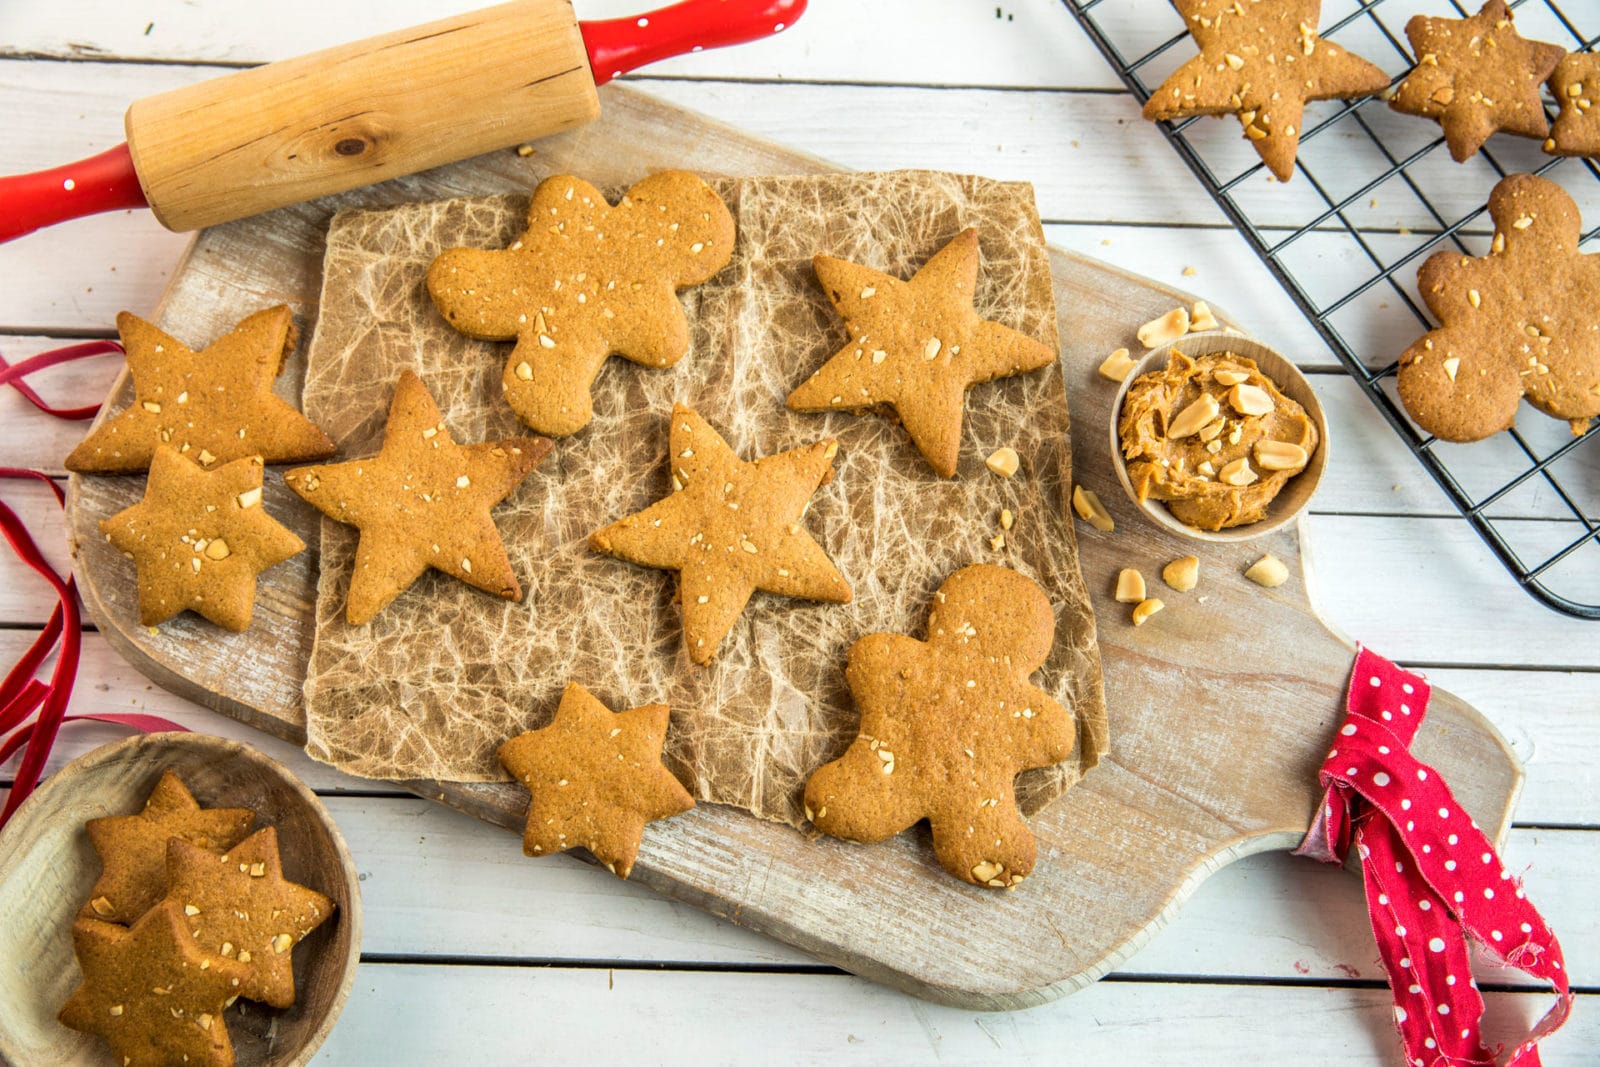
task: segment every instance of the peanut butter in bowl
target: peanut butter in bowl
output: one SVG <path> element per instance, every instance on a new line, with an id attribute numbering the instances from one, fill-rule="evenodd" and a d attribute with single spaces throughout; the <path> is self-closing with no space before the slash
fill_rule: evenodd
<path id="1" fill-rule="evenodd" d="M 1139 375 L 1128 385 L 1117 423 L 1117 438 L 1129 485 L 1137 501 L 1161 500 L 1176 520 L 1196 530 L 1217 531 L 1255 524 L 1265 518 L 1271 504 L 1288 483 L 1307 468 L 1321 443 L 1317 424 L 1300 403 L 1283 393 L 1252 359 L 1228 350 L 1190 357 L 1175 348 L 1169 351 L 1166 366 Z"/>

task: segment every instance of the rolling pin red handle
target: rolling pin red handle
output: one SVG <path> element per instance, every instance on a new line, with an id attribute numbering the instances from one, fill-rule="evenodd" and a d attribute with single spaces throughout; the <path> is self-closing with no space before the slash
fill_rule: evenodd
<path id="1" fill-rule="evenodd" d="M 579 22 L 595 84 L 601 85 L 624 73 L 664 59 L 694 51 L 739 44 L 780 32 L 804 14 L 808 0 L 686 0 L 642 15 L 623 18 Z"/>
<path id="2" fill-rule="evenodd" d="M 0 178 L 0 243 L 60 222 L 111 210 L 146 207 L 147 202 L 134 169 L 127 144 L 121 145 L 84 160 L 43 171 Z"/>

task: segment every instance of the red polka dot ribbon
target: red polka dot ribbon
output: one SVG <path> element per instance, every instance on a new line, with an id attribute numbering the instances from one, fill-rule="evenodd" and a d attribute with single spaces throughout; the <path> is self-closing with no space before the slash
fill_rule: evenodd
<path id="1" fill-rule="evenodd" d="M 1505 1061 L 1508 1067 L 1538 1067 L 1537 1043 L 1565 1022 L 1573 1001 L 1559 943 L 1475 822 L 1460 808 L 1444 779 L 1407 751 L 1425 715 L 1430 692 L 1429 683 L 1364 648 L 1358 652 L 1347 697 L 1347 717 L 1319 774 L 1326 796 L 1297 854 L 1341 864 L 1353 842 L 1361 867 L 1372 926 L 1394 998 L 1394 1017 L 1409 1064 L 1418 1067 L 1494 1067 L 1497 1055 L 1484 1047 L 1479 1030 L 1484 1005 L 1471 972 L 1468 938 L 1476 940 L 1496 961 L 1552 983 L 1558 1001 Z"/>

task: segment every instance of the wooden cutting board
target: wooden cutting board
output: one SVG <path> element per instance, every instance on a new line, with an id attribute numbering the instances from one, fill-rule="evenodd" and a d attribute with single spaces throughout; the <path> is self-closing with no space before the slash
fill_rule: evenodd
<path id="1" fill-rule="evenodd" d="M 824 838 L 808 844 L 791 828 L 712 804 L 648 829 L 632 879 L 725 918 L 789 942 L 830 963 L 931 1000 L 972 1009 L 1012 1009 L 1039 1004 L 1089 984 L 1139 949 L 1209 873 L 1243 855 L 1296 845 L 1317 802 L 1316 771 L 1338 724 L 1353 646 L 1318 619 L 1309 596 L 1312 574 L 1301 537 L 1286 531 L 1246 546 L 1204 546 L 1176 539 L 1137 514 L 1118 488 L 1109 460 L 1107 428 L 1114 388 L 1094 373 L 1107 352 L 1131 344 L 1136 327 L 1190 297 L 1075 254 L 1052 250 L 1077 477 L 1106 501 L 1118 524 L 1111 535 L 1078 524 L 1085 579 L 1097 606 L 1111 734 L 1110 754 L 1081 784 L 1033 820 L 1041 859 L 1032 877 L 1012 893 L 976 890 L 941 874 L 922 829 L 870 848 Z M 529 189 L 540 173 L 572 171 L 603 187 L 623 185 L 664 166 L 731 175 L 816 173 L 836 168 L 621 87 L 603 89 L 604 117 L 592 126 L 540 142 L 531 160 L 507 152 L 203 231 L 173 277 L 158 314 L 193 340 L 219 335 L 250 309 L 286 301 L 303 324 L 315 322 L 325 226 L 336 209 Z M 83 596 L 101 631 L 137 668 L 173 691 L 294 743 L 305 740 L 300 688 L 313 636 L 315 551 L 267 572 L 250 631 L 230 636 L 188 615 L 154 632 L 139 626 L 126 563 L 101 537 L 96 523 L 140 497 L 144 479 L 72 477 L 68 516 Z M 1469 812 L 1499 840 L 1506 831 L 1523 772 L 1502 736 L 1465 702 L 1438 690 L 1414 750 L 1446 775 Z M 1202 557 L 1200 586 L 1188 595 L 1164 590 L 1168 608 L 1137 631 L 1111 595 L 1118 569 L 1135 565 L 1154 583 L 1165 562 L 1193 552 Z M 526 795 L 513 786 L 406 782 L 417 793 L 519 833 Z M 315 546 L 316 519 L 269 476 L 267 504 Z M 1289 563 L 1294 578 L 1276 590 L 1261 589 L 1241 575 L 1266 550 Z M 297 401 L 304 364 L 298 356 L 281 380 L 284 393 Z M 120 410 L 133 395 L 124 375 L 106 411 Z"/>

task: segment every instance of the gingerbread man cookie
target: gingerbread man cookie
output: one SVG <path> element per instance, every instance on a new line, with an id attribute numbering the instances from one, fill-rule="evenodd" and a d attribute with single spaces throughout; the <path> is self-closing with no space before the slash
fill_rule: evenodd
<path id="1" fill-rule="evenodd" d="M 1571 421 L 1575 433 L 1582 433 L 1589 419 L 1600 414 L 1600 255 L 1578 253 L 1581 224 L 1578 206 L 1559 185 L 1534 175 L 1516 174 L 1499 181 L 1491 195 L 1488 209 L 1496 227 L 1489 255 L 1477 259 L 1452 251 L 1435 252 L 1423 265 L 1418 276 L 1420 294 L 1442 326 L 1427 333 L 1400 357 L 1397 381 L 1399 396 L 1413 419 L 1426 431 L 1448 441 L 1475 441 L 1512 426 L 1521 398 L 1551 416 Z"/>
<path id="2" fill-rule="evenodd" d="M 929 464 L 940 476 L 951 477 L 956 473 L 966 392 L 971 386 L 1048 366 L 1057 356 L 1050 347 L 1006 326 L 980 318 L 972 308 L 979 266 L 979 241 L 975 229 L 966 229 L 933 255 L 910 281 L 902 281 L 866 267 L 824 255 L 815 256 L 814 268 L 825 293 L 844 319 L 851 340 L 787 398 L 789 408 L 799 411 L 865 411 L 880 406 L 892 408 Z"/>
<path id="3" fill-rule="evenodd" d="M 146 470 L 158 445 L 168 444 L 206 468 L 251 456 L 261 456 L 267 464 L 321 459 L 335 452 L 330 438 L 271 390 L 298 338 L 288 306 L 278 306 L 250 315 L 228 333 L 197 353 L 145 320 L 124 311 L 116 320 L 135 394 L 133 404 L 91 432 L 64 461 L 69 470 L 82 473 L 122 473 Z"/>
<path id="4" fill-rule="evenodd" d="M 1504 0 L 1488 0 L 1478 14 L 1461 20 L 1417 15 L 1407 21 L 1405 32 L 1419 63 L 1397 86 L 1389 105 L 1397 111 L 1438 120 L 1443 130 L 1453 159 L 1460 163 L 1475 154 L 1494 132 L 1502 131 L 1521 136 L 1544 139 L 1550 131 L 1539 89 L 1566 53 L 1560 46 L 1524 39 L 1514 29 L 1512 12 Z"/>
<path id="5" fill-rule="evenodd" d="M 755 590 L 835 603 L 849 603 L 852 591 L 832 561 L 800 523 L 811 494 L 832 477 L 836 442 L 827 440 L 745 463 L 696 412 L 678 404 L 672 415 L 668 447 L 675 492 L 663 499 L 590 535 L 592 549 L 648 567 L 678 571 L 685 644 L 694 663 L 708 664 Z"/>
<path id="6" fill-rule="evenodd" d="M 1152 93 L 1143 110 L 1144 117 L 1155 122 L 1198 115 L 1235 115 L 1259 156 L 1280 182 L 1292 179 L 1307 101 L 1349 99 L 1379 92 L 1388 86 L 1389 78 L 1381 68 L 1317 36 L 1322 0 L 1176 0 L 1177 9 L 1202 52 L 1174 72 Z"/>
<path id="7" fill-rule="evenodd" d="M 1547 83 L 1559 107 L 1559 114 L 1551 128 L 1550 138 L 1544 144 L 1545 151 L 1553 155 L 1588 157 L 1600 157 L 1600 107 L 1595 106 L 1600 99 L 1600 53 L 1572 53 L 1560 61 Z"/>
<path id="8" fill-rule="evenodd" d="M 1035 866 L 1036 842 L 1016 807 L 1013 782 L 1020 771 L 1062 762 L 1072 753 L 1076 733 L 1071 713 L 1027 678 L 1045 662 L 1054 638 L 1054 614 L 1040 585 L 1013 571 L 993 565 L 972 565 L 953 574 L 936 592 L 925 641 L 896 634 L 871 634 L 854 643 L 849 653 L 845 679 L 861 712 L 860 732 L 843 757 L 815 771 L 805 787 L 806 816 L 823 833 L 861 843 L 881 841 L 927 818 L 939 862 L 951 875 L 976 885 L 1003 888 L 1018 884 Z"/>
<path id="9" fill-rule="evenodd" d="M 568 682 L 552 723 L 506 741 L 497 752 L 501 764 L 531 792 L 523 846 L 526 856 L 539 856 L 583 846 L 619 878 L 627 879 L 635 862 L 645 824 L 693 809 L 694 800 L 660 760 L 670 716 L 668 705 L 649 705 L 613 713 L 579 684 Z"/>
<path id="10" fill-rule="evenodd" d="M 428 270 L 427 287 L 436 305 L 452 327 L 472 337 L 491 341 L 516 340 L 503 374 L 504 395 L 522 421 L 541 434 L 564 437 L 585 427 L 593 417 L 591 386 L 604 361 L 613 353 L 647 367 L 669 368 L 689 351 L 689 327 L 676 291 L 708 281 L 731 260 L 735 231 L 733 217 L 715 192 L 699 176 L 683 171 L 663 171 L 633 185 L 614 208 L 594 186 L 567 174 L 547 178 L 533 192 L 527 231 L 504 251 L 455 248 L 440 255 Z"/>

